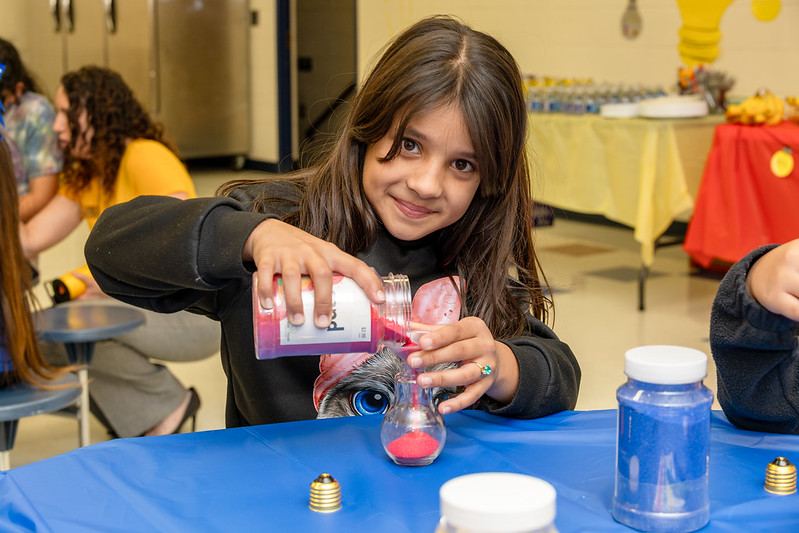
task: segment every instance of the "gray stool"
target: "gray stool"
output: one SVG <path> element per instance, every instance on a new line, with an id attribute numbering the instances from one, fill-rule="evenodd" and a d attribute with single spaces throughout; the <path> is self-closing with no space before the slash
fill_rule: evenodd
<path id="1" fill-rule="evenodd" d="M 0 389 L 0 470 L 6 470 L 10 469 L 9 453 L 14 444 L 19 419 L 25 417 L 57 411 L 76 403 L 80 397 L 82 390 L 78 377 L 73 374 L 69 374 L 51 383 L 55 385 L 66 384 L 73 386 L 56 389 L 44 389 L 31 385 L 19 383 Z"/>

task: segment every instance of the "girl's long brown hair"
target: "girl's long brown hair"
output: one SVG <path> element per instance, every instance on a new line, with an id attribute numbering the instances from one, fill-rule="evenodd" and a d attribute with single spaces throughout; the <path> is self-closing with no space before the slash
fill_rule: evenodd
<path id="1" fill-rule="evenodd" d="M 2 311 L 0 318 L 0 345 L 9 358 L 13 369 L 9 381 L 22 381 L 48 388 L 47 381 L 58 377 L 72 369 L 72 367 L 54 368 L 43 359 L 32 321 L 31 312 L 35 305 L 31 292 L 32 276 L 32 269 L 23 256 L 18 230 L 19 216 L 16 186 L 10 153 L 4 142 L 0 142 L 0 300 Z"/>
<path id="2" fill-rule="evenodd" d="M 65 183 L 75 191 L 79 191 L 89 185 L 93 178 L 97 177 L 106 193 L 112 193 L 116 181 L 120 162 L 128 141 L 135 139 L 150 139 L 160 142 L 176 153 L 173 146 L 165 139 L 162 126 L 152 120 L 119 74 L 109 69 L 95 66 L 86 66 L 76 71 L 66 73 L 60 80 L 69 101 L 68 119 L 71 136 L 70 146 L 66 148 L 63 174 Z M 80 137 L 86 142 L 86 132 L 80 132 L 78 118 L 85 109 L 88 125 L 95 131 L 91 140 L 90 159 L 81 159 L 73 156 L 70 151 Z"/>
<path id="3" fill-rule="evenodd" d="M 511 54 L 494 38 L 472 29 L 453 18 L 437 16 L 420 21 L 396 37 L 388 46 L 354 98 L 343 130 L 327 157 L 318 165 L 278 179 L 291 179 L 303 189 L 298 211 L 286 219 L 317 237 L 330 241 L 352 255 L 369 247 L 376 239 L 380 222 L 362 190 L 362 173 L 365 149 L 387 135 L 396 120 L 397 128 L 393 145 L 385 156 L 388 161 L 398 154 L 406 126 L 414 116 L 444 105 L 456 104 L 463 114 L 477 157 L 481 180 L 478 191 L 463 218 L 436 233 L 440 267 L 456 272 L 465 283 L 461 289 L 463 314 L 481 317 L 498 339 L 520 335 L 525 326 L 524 312 L 529 309 L 536 318 L 546 321 L 551 304 L 541 284 L 543 276 L 533 247 L 531 186 L 526 149 L 527 117 L 519 68 Z M 223 185 L 217 194 L 227 194 L 252 180 L 240 180 Z M 515 297 L 521 295 L 525 305 L 520 307 Z M 258 210 L 267 197 L 253 207 Z"/>

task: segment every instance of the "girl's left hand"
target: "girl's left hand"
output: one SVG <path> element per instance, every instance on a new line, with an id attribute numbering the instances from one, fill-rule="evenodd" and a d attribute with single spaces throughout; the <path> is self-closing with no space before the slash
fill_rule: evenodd
<path id="1" fill-rule="evenodd" d="M 495 340 L 484 321 L 475 317 L 467 317 L 453 324 L 437 326 L 419 339 L 420 351 L 409 354 L 408 363 L 412 368 L 424 368 L 443 363 L 456 362 L 459 367 L 419 374 L 416 381 L 422 388 L 465 386 L 465 390 L 456 396 L 441 403 L 438 407 L 440 413 L 447 414 L 469 407 L 477 401 L 485 394 L 502 403 L 509 403 L 515 394 L 519 383 L 519 369 L 514 355 L 508 346 Z M 490 366 L 490 373 L 484 374 L 482 369 Z"/>

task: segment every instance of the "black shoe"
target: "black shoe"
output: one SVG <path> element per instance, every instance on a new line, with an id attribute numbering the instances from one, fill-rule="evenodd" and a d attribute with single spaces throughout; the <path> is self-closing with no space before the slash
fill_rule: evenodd
<path id="1" fill-rule="evenodd" d="M 192 422 L 191 427 L 192 432 L 196 431 L 196 416 L 201 404 L 199 396 L 195 389 L 193 387 L 189 389 L 190 398 L 183 417 L 178 426 L 172 434 L 179 433 L 181 429 L 188 419 L 191 418 Z"/>

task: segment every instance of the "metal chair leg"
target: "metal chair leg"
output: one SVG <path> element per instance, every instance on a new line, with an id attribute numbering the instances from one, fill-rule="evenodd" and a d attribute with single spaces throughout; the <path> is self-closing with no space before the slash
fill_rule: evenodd
<path id="1" fill-rule="evenodd" d="M 0 471 L 5 471 L 10 469 L 10 450 L 13 448 L 18 426 L 18 419 L 0 421 Z"/>
<path id="2" fill-rule="evenodd" d="M 639 273 L 638 288 L 638 307 L 639 311 L 645 311 L 645 285 L 649 272 L 649 268 L 643 265 L 642 265 Z"/>
<path id="3" fill-rule="evenodd" d="M 79 445 L 82 447 L 90 444 L 90 409 L 88 369 L 84 367 L 77 372 L 81 386 L 81 394 L 78 409 L 79 435 Z M 82 343 L 65 343 L 65 347 L 67 351 L 68 357 L 72 364 L 77 364 L 86 365 L 90 364 L 95 346 L 95 342 L 84 342 Z"/>
<path id="4" fill-rule="evenodd" d="M 79 445 L 83 447 L 90 444 L 90 419 L 89 421 L 90 406 L 88 376 L 88 370 L 84 368 L 77 372 L 81 386 L 81 395 L 79 400 L 78 409 L 79 439 Z"/>

